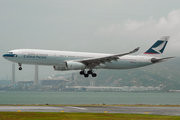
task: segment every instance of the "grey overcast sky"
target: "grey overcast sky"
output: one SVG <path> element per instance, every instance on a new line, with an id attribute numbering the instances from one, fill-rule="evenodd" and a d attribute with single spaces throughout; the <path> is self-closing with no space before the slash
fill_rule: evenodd
<path id="1" fill-rule="evenodd" d="M 107 53 L 119 53 L 131 50 L 137 47 L 141 47 L 137 55 L 148 49 L 157 39 L 164 35 L 171 35 L 170 40 L 165 51 L 164 56 L 180 56 L 180 0 L 0 0 L 0 52 L 1 56 L 9 50 L 22 48 L 43 49 L 90 52 Z M 18 67 L 16 64 L 16 80 L 34 79 L 34 65 L 23 65 L 23 71 L 17 71 Z M 11 79 L 11 69 L 12 63 L 0 57 L 0 64 L 1 68 L 0 75 L 0 79 Z M 45 78 L 53 74 L 60 73 L 64 72 L 55 72 L 52 67 L 48 67 L 40 66 L 40 79 Z"/>

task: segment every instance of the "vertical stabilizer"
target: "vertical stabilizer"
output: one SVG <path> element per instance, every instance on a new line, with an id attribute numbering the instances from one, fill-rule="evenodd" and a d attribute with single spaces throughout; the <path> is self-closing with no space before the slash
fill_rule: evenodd
<path id="1" fill-rule="evenodd" d="M 157 55 L 161 55 L 163 52 L 166 46 L 170 36 L 163 36 L 155 42 L 147 51 L 142 54 L 145 55 L 151 55 L 152 56 Z"/>

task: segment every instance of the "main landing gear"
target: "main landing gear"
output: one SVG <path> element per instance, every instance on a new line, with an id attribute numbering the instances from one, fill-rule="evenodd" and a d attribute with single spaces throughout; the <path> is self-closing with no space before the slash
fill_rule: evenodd
<path id="1" fill-rule="evenodd" d="M 23 70 L 22 69 L 21 65 L 23 64 L 19 63 L 18 64 L 19 66 L 19 70 Z"/>
<path id="2" fill-rule="evenodd" d="M 81 70 L 80 73 L 80 75 L 85 75 L 83 76 L 87 78 L 87 76 L 88 78 L 90 73 L 92 75 L 92 77 L 96 77 L 98 75 L 91 70 L 87 71 L 87 72 L 86 74 L 85 70 Z"/>

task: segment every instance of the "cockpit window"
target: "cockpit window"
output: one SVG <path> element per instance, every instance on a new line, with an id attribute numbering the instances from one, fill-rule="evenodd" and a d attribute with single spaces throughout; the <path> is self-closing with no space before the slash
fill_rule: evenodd
<path id="1" fill-rule="evenodd" d="M 8 54 L 13 54 L 13 52 L 8 52 Z"/>

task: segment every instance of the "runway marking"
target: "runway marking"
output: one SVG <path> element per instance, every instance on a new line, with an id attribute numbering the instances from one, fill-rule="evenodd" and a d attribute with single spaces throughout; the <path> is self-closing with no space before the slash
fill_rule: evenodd
<path id="1" fill-rule="evenodd" d="M 21 110 L 16 111 L 19 112 L 21 112 Z"/>
<path id="2" fill-rule="evenodd" d="M 149 112 L 145 112 L 145 114 L 151 113 Z"/>
<path id="3" fill-rule="evenodd" d="M 87 108 L 77 107 L 67 106 L 67 107 L 76 109 L 87 110 Z"/>

